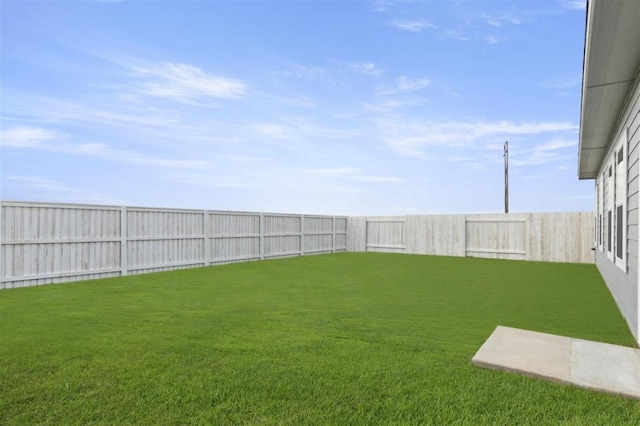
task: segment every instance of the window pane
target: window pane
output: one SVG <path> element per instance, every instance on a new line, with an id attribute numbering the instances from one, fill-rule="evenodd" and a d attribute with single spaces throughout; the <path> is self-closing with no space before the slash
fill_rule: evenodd
<path id="1" fill-rule="evenodd" d="M 602 215 L 599 215 L 598 228 L 598 244 L 601 245 L 602 243 Z"/>
<path id="2" fill-rule="evenodd" d="M 619 205 L 616 209 L 616 255 L 619 259 L 623 259 L 623 239 L 624 235 L 623 222 L 623 205 Z"/>
<path id="3" fill-rule="evenodd" d="M 624 155 L 623 154 L 623 149 L 621 149 L 618 153 L 618 164 L 622 163 Z"/>
<path id="4" fill-rule="evenodd" d="M 612 253 L 612 231 L 613 233 L 612 226 L 612 212 L 610 209 L 607 213 L 607 243 L 607 250 Z"/>

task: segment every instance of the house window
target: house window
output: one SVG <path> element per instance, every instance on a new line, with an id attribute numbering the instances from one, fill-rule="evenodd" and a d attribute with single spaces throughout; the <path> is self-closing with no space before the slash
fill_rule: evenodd
<path id="1" fill-rule="evenodd" d="M 604 173 L 601 179 L 597 181 L 596 186 L 596 194 L 597 192 L 596 201 L 596 243 L 601 253 L 603 250 L 603 188 Z"/>
<path id="2" fill-rule="evenodd" d="M 614 193 L 615 215 L 615 226 L 614 230 L 615 234 L 615 264 L 626 272 L 627 214 L 627 176 L 626 153 L 627 131 L 625 129 L 618 142 L 614 151 L 615 169 L 615 186 Z"/>
<path id="3" fill-rule="evenodd" d="M 610 255 L 612 252 L 612 232 L 607 232 L 607 249 Z M 608 230 L 612 230 L 612 212 L 610 209 L 607 213 L 607 228 Z"/>
<path id="4" fill-rule="evenodd" d="M 615 239 L 614 234 L 614 219 L 613 215 L 614 207 L 615 186 L 613 174 L 613 164 L 610 164 L 607 169 L 606 192 L 606 209 L 605 207 L 607 225 L 606 230 L 606 237 L 607 255 L 610 260 L 614 262 L 614 252 L 613 248 Z M 611 158 L 611 163 L 613 163 L 613 158 Z"/>

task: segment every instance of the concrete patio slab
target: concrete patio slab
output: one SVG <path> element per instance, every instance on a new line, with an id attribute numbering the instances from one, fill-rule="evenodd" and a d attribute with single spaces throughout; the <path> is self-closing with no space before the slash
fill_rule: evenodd
<path id="1" fill-rule="evenodd" d="M 513 372 L 528 376 L 619 395 L 640 400 L 640 350 L 632 348 L 507 327 L 498 326 L 473 357 L 471 362 L 476 366 Z"/>

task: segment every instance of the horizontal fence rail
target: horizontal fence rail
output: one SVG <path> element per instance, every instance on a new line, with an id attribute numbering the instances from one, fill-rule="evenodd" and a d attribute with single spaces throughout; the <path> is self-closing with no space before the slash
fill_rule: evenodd
<path id="1" fill-rule="evenodd" d="M 582 263 L 594 263 L 594 217 L 592 212 L 569 212 L 567 213 L 527 213 L 448 215 L 421 215 L 386 217 L 349 217 L 348 251 L 367 251 L 493 258 L 523 260 Z"/>
<path id="2" fill-rule="evenodd" d="M 256 260 L 347 251 L 347 218 L 338 216 L 302 215 L 267 213 L 82 205 L 17 202 L 1 202 L 0 207 L 0 289 L 118 276 Z"/>

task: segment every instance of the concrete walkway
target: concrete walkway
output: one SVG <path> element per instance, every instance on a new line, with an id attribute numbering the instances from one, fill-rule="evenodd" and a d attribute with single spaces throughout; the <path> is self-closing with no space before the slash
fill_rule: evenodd
<path id="1" fill-rule="evenodd" d="M 640 350 L 632 348 L 583 340 L 507 327 L 498 326 L 473 357 L 471 362 L 476 366 L 507 371 L 561 383 L 569 384 L 598 391 L 616 394 L 631 398 L 640 399 Z"/>

